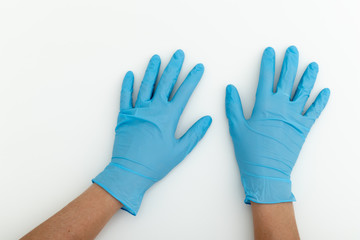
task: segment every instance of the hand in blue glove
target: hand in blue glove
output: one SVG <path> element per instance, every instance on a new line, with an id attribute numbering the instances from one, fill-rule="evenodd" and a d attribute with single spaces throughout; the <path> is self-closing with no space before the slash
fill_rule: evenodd
<path id="1" fill-rule="evenodd" d="M 255 105 L 250 119 L 244 119 L 240 98 L 235 87 L 230 84 L 226 89 L 226 111 L 231 135 L 246 197 L 245 203 L 255 202 L 260 203 L 275 203 L 296 201 L 291 191 L 290 175 L 306 137 L 312 126 L 324 108 L 328 100 L 330 93 L 329 89 L 323 89 L 308 110 L 303 115 L 304 107 L 315 82 L 319 66 L 315 63 L 311 63 L 304 72 L 293 98 L 291 100 L 291 94 L 298 67 L 298 50 L 292 45 L 286 52 L 276 92 L 273 92 L 275 69 L 275 54 L 273 48 L 267 48 L 263 54 Z"/>
<path id="2" fill-rule="evenodd" d="M 179 75 L 184 59 L 184 51 L 176 51 L 162 75 L 155 92 L 154 87 L 160 67 L 160 58 L 156 55 L 152 57 L 149 63 L 136 100 L 134 108 L 132 104 L 132 97 L 134 76 L 132 72 L 127 73 L 122 83 L 120 110 L 115 131 L 116 133 L 111 162 L 93 181 L 104 189 L 123 204 L 123 208 L 136 216 L 145 191 L 162 178 L 178 164 L 182 161 L 204 135 L 211 123 L 211 117 L 206 116 L 197 121 L 180 139 L 175 139 L 175 133 L 179 119 L 191 95 L 201 78 L 204 71 L 203 64 L 198 64 L 193 68 L 179 88 L 170 102 L 169 97 Z"/>

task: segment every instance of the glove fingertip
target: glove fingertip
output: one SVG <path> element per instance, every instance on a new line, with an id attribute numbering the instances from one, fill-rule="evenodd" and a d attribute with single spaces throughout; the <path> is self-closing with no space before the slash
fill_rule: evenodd
<path id="1" fill-rule="evenodd" d="M 322 91 L 324 95 L 324 96 L 329 97 L 330 97 L 331 92 L 329 88 L 326 88 L 322 90 Z"/>
<path id="2" fill-rule="evenodd" d="M 319 66 L 316 62 L 312 62 L 309 64 L 309 68 L 317 73 L 319 70 Z"/>
<path id="3" fill-rule="evenodd" d="M 152 56 L 151 61 L 153 61 L 160 62 L 161 60 L 160 56 L 157 54 L 156 54 Z"/>
<path id="4" fill-rule="evenodd" d="M 196 142 L 200 141 L 206 133 L 212 122 L 212 120 L 211 116 L 207 115 L 198 120 L 198 131 L 195 130 L 194 133 L 196 134 L 196 138 L 198 139 Z"/>
<path id="5" fill-rule="evenodd" d="M 228 84 L 226 88 L 226 93 L 227 93 L 231 94 L 235 89 L 236 91 L 236 87 L 234 85 L 230 84 Z"/>
<path id="6" fill-rule="evenodd" d="M 299 54 L 297 47 L 293 45 L 290 45 L 292 46 L 288 47 L 287 51 L 297 55 Z"/>
<path id="7" fill-rule="evenodd" d="M 200 71 L 204 71 L 204 65 L 201 63 L 200 63 L 196 65 L 194 69 L 197 71 L 202 72 Z"/>
<path id="8" fill-rule="evenodd" d="M 267 47 L 264 51 L 264 55 L 266 55 L 270 57 L 273 57 L 275 54 L 275 50 L 271 47 Z"/>
<path id="9" fill-rule="evenodd" d="M 230 109 L 234 103 L 235 97 L 237 95 L 235 95 L 237 91 L 235 87 L 233 85 L 229 84 L 226 88 L 226 98 L 225 100 L 227 111 L 229 107 Z"/>
<path id="10" fill-rule="evenodd" d="M 211 125 L 212 121 L 212 117 L 209 115 L 207 115 L 203 117 L 204 125 L 207 126 L 207 127 Z"/>
<path id="11" fill-rule="evenodd" d="M 130 79 L 134 77 L 134 75 L 132 71 L 128 71 L 125 75 L 124 79 Z"/>
<path id="12" fill-rule="evenodd" d="M 239 110 L 242 115 L 242 109 L 240 97 L 237 90 L 234 86 L 230 84 L 230 85 L 227 86 L 226 91 L 226 112 L 228 116 L 228 117 L 235 113 L 235 112 Z"/>
<path id="13" fill-rule="evenodd" d="M 175 59 L 183 59 L 185 55 L 183 50 L 182 49 L 178 49 L 174 54 L 175 55 L 173 55 Z"/>

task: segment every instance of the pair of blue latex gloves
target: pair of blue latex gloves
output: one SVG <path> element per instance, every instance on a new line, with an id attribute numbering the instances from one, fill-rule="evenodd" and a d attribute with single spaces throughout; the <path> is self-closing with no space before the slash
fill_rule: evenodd
<path id="1" fill-rule="evenodd" d="M 201 63 L 194 67 L 183 82 L 171 100 L 169 98 L 180 72 L 184 59 L 184 52 L 178 49 L 173 56 L 164 71 L 155 90 L 155 86 L 160 66 L 160 58 L 156 55 L 151 58 L 146 71 L 134 107 L 132 99 L 134 77 L 132 72 L 127 73 L 122 83 L 120 110 L 118 117 L 112 158 L 110 164 L 92 181 L 104 189 L 123 204 L 123 208 L 135 216 L 138 212 L 144 193 L 155 183 L 160 180 L 183 160 L 205 134 L 211 123 L 211 116 L 206 116 L 200 119 L 179 139 L 174 138 L 179 119 L 192 93 L 203 75 L 204 67 Z M 240 98 L 235 87 L 229 84 L 226 89 L 226 112 L 229 122 L 229 127 L 241 176 L 241 180 L 245 191 L 245 203 L 255 202 L 260 203 L 275 203 L 295 201 L 291 188 L 290 175 L 306 137 L 311 127 L 327 103 L 330 93 L 329 89 L 322 90 L 308 110 L 303 114 L 304 107 L 315 82 L 319 66 L 315 63 L 311 63 L 305 71 L 292 99 L 291 94 L 298 67 L 298 50 L 291 45 L 286 52 L 276 92 L 273 92 L 275 69 L 275 54 L 273 48 L 268 48 L 264 51 L 261 64 L 259 81 L 256 97 L 256 102 L 250 119 L 244 119 Z"/>

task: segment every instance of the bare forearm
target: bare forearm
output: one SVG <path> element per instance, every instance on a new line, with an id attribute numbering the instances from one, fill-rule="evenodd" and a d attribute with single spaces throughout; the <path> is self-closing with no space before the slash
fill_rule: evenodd
<path id="1" fill-rule="evenodd" d="M 92 184 L 85 192 L 57 213 L 33 230 L 22 238 L 23 240 L 36 239 L 84 239 L 94 239 L 104 226 L 110 219 L 122 206 L 122 204 L 101 188 L 95 184 Z"/>
<path id="2" fill-rule="evenodd" d="M 295 216 L 292 202 L 281 203 L 273 204 L 260 204 L 252 202 L 251 203 L 253 217 L 254 231 L 255 240 L 280 240 L 284 239 L 289 240 L 295 240 L 300 239 L 296 224 Z"/>

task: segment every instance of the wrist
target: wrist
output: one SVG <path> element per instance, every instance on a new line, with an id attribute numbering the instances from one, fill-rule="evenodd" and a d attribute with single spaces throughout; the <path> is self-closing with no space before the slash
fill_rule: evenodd
<path id="1" fill-rule="evenodd" d="M 92 195 L 95 196 L 99 203 L 101 203 L 102 206 L 106 206 L 110 209 L 112 209 L 116 211 L 122 208 L 123 206 L 123 204 L 116 199 L 110 194 L 98 185 L 96 184 L 92 184 L 87 191 Z"/>
<path id="2" fill-rule="evenodd" d="M 291 183 L 290 179 L 270 178 L 261 176 L 257 176 L 248 174 L 241 172 L 241 178 L 242 184 L 244 188 L 245 194 L 246 196 L 244 201 L 246 204 L 250 204 L 250 202 L 263 203 L 271 203 L 292 202 L 296 200 L 291 190 Z"/>
<path id="3" fill-rule="evenodd" d="M 92 182 L 98 185 L 123 205 L 122 209 L 127 211 L 133 215 L 136 215 L 140 207 L 143 197 L 144 193 L 154 184 L 154 181 L 143 176 L 141 176 L 130 170 L 125 168 L 122 168 L 113 164 L 109 164 L 101 173 L 92 180 Z"/>
<path id="4" fill-rule="evenodd" d="M 297 228 L 293 206 L 293 204 L 288 202 L 284 203 L 268 204 L 260 204 L 255 202 L 251 202 L 251 206 L 253 218 L 254 228 L 254 239 L 277 239 L 296 240 L 300 239 Z"/>

